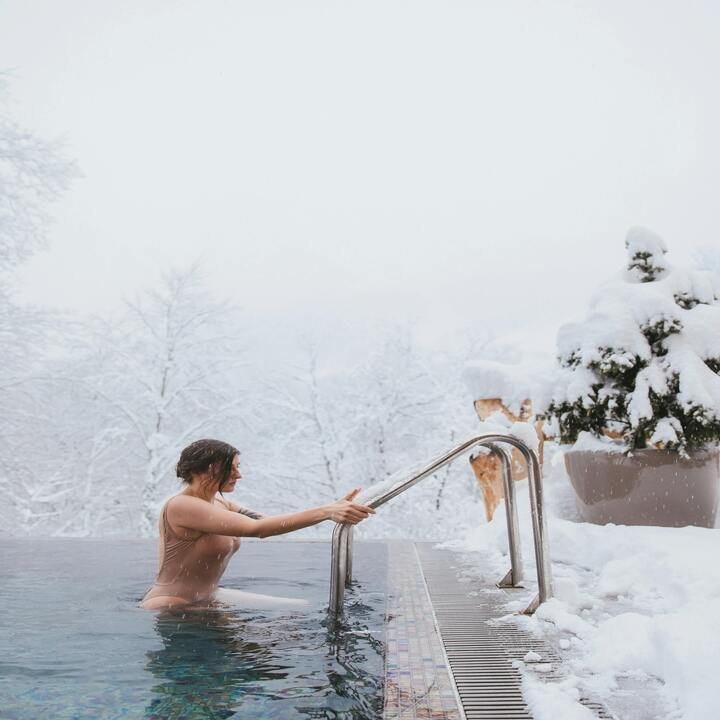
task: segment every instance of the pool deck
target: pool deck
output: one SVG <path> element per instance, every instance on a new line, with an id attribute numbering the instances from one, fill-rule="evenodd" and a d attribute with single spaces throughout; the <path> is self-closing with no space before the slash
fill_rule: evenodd
<path id="1" fill-rule="evenodd" d="M 562 681 L 561 660 L 556 650 L 540 639 L 530 636 L 515 624 L 496 621 L 507 614 L 508 593 L 525 598 L 527 590 L 503 591 L 476 578 L 489 576 L 479 568 L 468 574 L 467 560 L 450 551 L 435 549 L 432 543 L 416 543 L 409 541 L 391 541 L 389 545 L 389 580 L 387 609 L 384 720 L 533 720 L 522 694 L 522 677 L 519 665 L 529 650 L 542 656 L 544 682 Z M 613 718 L 600 704 L 584 698 L 580 700 L 597 718 Z"/>

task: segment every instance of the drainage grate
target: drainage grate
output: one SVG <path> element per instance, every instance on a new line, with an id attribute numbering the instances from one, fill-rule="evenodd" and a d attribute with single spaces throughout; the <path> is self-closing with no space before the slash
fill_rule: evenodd
<path id="1" fill-rule="evenodd" d="M 432 543 L 415 543 L 416 549 L 434 611 L 436 622 L 463 709 L 468 720 L 533 720 L 521 693 L 521 673 L 512 664 L 514 660 L 520 660 L 531 650 L 540 654 L 553 668 L 542 676 L 547 681 L 562 679 L 559 673 L 560 658 L 543 640 L 532 637 L 514 625 L 496 625 L 489 622 L 507 614 L 503 606 L 506 596 L 501 590 L 488 590 L 476 595 L 466 578 L 461 578 L 453 566 L 459 564 L 459 557 L 450 551 L 433 549 Z M 596 714 L 598 718 L 613 718 L 601 705 L 582 699 L 582 703 Z"/>

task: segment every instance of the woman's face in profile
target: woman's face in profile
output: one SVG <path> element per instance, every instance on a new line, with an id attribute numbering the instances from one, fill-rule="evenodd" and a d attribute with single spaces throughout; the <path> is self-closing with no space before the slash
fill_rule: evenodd
<path id="1" fill-rule="evenodd" d="M 242 477 L 239 470 L 239 455 L 236 455 L 233 460 L 231 471 L 228 480 L 223 489 L 223 493 L 228 493 L 233 491 L 238 480 Z"/>

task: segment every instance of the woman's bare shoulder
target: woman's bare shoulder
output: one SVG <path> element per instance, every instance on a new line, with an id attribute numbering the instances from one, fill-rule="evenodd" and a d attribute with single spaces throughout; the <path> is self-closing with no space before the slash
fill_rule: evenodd
<path id="1" fill-rule="evenodd" d="M 166 503 L 166 507 L 192 507 L 197 505 L 195 504 L 204 502 L 199 498 L 184 494 L 185 493 L 180 493 L 171 497 Z"/>
<path id="2" fill-rule="evenodd" d="M 169 515 L 173 517 L 191 515 L 207 510 L 208 506 L 207 502 L 199 498 L 181 493 L 172 497 L 166 502 L 165 506 Z"/>
<path id="3" fill-rule="evenodd" d="M 256 522 L 233 512 L 227 512 L 230 508 L 216 497 L 211 502 L 181 493 L 169 499 L 167 517 L 173 529 L 180 528 L 206 533 L 236 536 L 252 536 L 255 529 Z"/>
<path id="4" fill-rule="evenodd" d="M 208 510 L 208 505 L 217 509 L 226 509 L 234 512 L 234 504 L 229 501 L 218 496 L 214 496 L 212 504 L 200 498 L 181 493 L 172 497 L 166 502 L 166 506 L 171 514 L 175 515 L 180 514 L 203 512 Z"/>

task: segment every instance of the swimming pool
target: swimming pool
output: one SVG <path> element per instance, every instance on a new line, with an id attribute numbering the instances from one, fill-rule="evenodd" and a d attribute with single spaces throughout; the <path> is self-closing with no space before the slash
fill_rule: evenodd
<path id="1" fill-rule="evenodd" d="M 135 606 L 156 572 L 156 541 L 84 539 L 13 539 L 0 540 L 0 641 L 0 716 L 3 720 L 144 718 L 150 720 L 194 720 L 274 718 L 377 718 L 382 716 L 385 596 L 387 568 L 386 546 L 381 543 L 356 543 L 354 568 L 356 584 L 347 595 L 345 630 L 331 635 L 323 625 L 328 596 L 329 544 L 313 542 L 246 541 L 231 562 L 221 585 L 264 594 L 307 599 L 308 609 L 245 610 L 241 608 L 219 608 L 190 614 L 158 614 Z"/>

